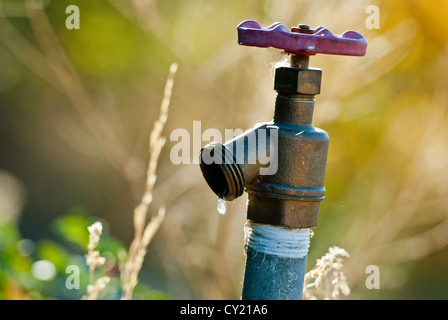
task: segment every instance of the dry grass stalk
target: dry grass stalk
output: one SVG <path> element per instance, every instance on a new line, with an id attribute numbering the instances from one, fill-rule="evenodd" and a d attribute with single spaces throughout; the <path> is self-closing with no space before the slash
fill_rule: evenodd
<path id="1" fill-rule="evenodd" d="M 310 300 L 315 300 L 321 297 L 324 299 L 335 299 L 339 298 L 341 293 L 346 296 L 350 294 L 350 288 L 348 287 L 347 280 L 342 270 L 343 268 L 343 259 L 349 257 L 349 255 L 346 250 L 335 246 L 328 249 L 330 251 L 316 261 L 316 266 L 305 275 L 303 294 L 303 299 Z M 314 278 L 314 282 L 310 282 L 313 280 Z"/>
<path id="2" fill-rule="evenodd" d="M 161 105 L 160 114 L 150 135 L 149 148 L 150 157 L 147 169 L 145 190 L 140 203 L 134 210 L 134 238 L 130 246 L 128 256 L 121 272 L 121 279 L 123 292 L 122 299 L 127 300 L 132 299 L 133 292 L 138 280 L 138 275 L 141 269 L 148 246 L 163 221 L 165 213 L 165 207 L 160 207 L 158 214 L 147 223 L 148 211 L 153 198 L 153 190 L 157 178 L 156 173 L 158 160 L 162 149 L 167 139 L 161 135 L 168 117 L 168 112 L 174 81 L 174 77 L 177 70 L 177 64 L 173 63 L 170 68 L 169 75 L 165 86 L 164 95 Z"/>
<path id="3" fill-rule="evenodd" d="M 110 278 L 106 276 L 98 279 L 93 285 L 91 284 L 88 285 L 87 290 L 88 295 L 87 300 L 97 300 L 98 298 L 98 296 L 101 290 L 103 290 L 110 281 Z"/>
<path id="4" fill-rule="evenodd" d="M 45 12 L 42 0 L 36 1 L 27 1 L 25 7 L 29 23 L 33 30 L 37 42 L 42 50 L 46 63 L 56 78 L 57 79 L 58 87 L 66 96 L 70 100 L 71 104 L 80 117 L 88 131 L 96 141 L 110 164 L 114 166 L 121 173 L 123 169 L 123 165 L 129 157 L 127 150 L 121 145 L 114 129 L 101 112 L 96 103 L 86 88 L 80 77 L 61 44 Z"/>
<path id="5" fill-rule="evenodd" d="M 105 288 L 110 279 L 109 277 L 103 277 L 99 279 L 94 283 L 94 270 L 105 263 L 105 258 L 100 256 L 100 252 L 95 249 L 99 243 L 103 227 L 100 222 L 96 222 L 88 227 L 89 235 L 88 252 L 86 256 L 86 262 L 89 267 L 90 282 L 87 288 L 87 300 L 96 300 L 101 290 Z"/>

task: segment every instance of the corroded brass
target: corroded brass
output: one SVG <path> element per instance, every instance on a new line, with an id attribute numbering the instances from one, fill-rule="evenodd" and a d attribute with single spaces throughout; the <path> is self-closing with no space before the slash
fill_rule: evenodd
<path id="1" fill-rule="evenodd" d="M 242 187 L 248 194 L 247 218 L 255 222 L 298 228 L 311 228 L 317 225 L 319 206 L 325 195 L 324 183 L 329 141 L 328 133 L 312 126 L 315 96 L 320 93 L 321 77 L 321 69 L 306 68 L 306 63 L 301 62 L 299 67 L 277 68 L 274 87 L 277 92 L 273 121 L 261 124 L 225 144 L 213 143 L 206 146 L 201 150 L 201 158 L 213 148 L 226 163 L 218 164 L 207 164 L 201 161 L 201 169 L 208 184 L 219 197 L 228 200 L 232 200 L 242 195 Z M 235 152 L 237 144 L 252 136 L 259 140 L 260 129 L 275 130 L 277 140 L 269 144 L 270 148 L 261 148 L 253 147 L 244 149 L 244 160 L 252 156 L 257 159 L 265 157 L 269 151 L 274 152 L 276 156 L 270 155 L 271 160 L 277 161 L 277 171 L 273 174 L 260 174 L 259 170 L 264 164 L 236 161 Z M 301 59 L 292 57 L 291 64 L 295 67 Z"/>
<path id="2" fill-rule="evenodd" d="M 316 227 L 320 202 L 324 199 L 325 193 L 324 183 L 327 157 L 328 152 L 329 138 L 326 132 L 312 126 L 312 119 L 314 104 L 314 96 L 308 96 L 296 94 L 286 94 L 279 92 L 277 96 L 273 123 L 279 127 L 277 148 L 278 156 L 278 172 L 274 175 L 259 176 L 254 182 L 246 185 L 248 195 L 247 218 L 256 222 L 300 228 Z"/>

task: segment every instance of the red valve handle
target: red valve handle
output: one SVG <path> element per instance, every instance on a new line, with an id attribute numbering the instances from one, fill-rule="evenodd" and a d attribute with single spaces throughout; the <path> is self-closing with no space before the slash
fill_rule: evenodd
<path id="1" fill-rule="evenodd" d="M 262 28 L 258 22 L 253 20 L 246 20 L 238 25 L 237 29 L 238 35 L 238 43 L 242 45 L 261 47 L 273 47 L 278 49 L 282 49 L 289 53 L 305 55 L 314 55 L 318 53 L 340 55 L 361 56 L 365 55 L 367 46 L 367 40 L 360 34 L 354 31 L 347 31 L 340 36 L 332 34 L 329 30 L 323 27 L 319 27 L 314 30 L 310 30 L 307 26 L 302 28 L 293 28 L 294 32 L 289 30 L 284 24 L 277 22 L 266 28 Z"/>

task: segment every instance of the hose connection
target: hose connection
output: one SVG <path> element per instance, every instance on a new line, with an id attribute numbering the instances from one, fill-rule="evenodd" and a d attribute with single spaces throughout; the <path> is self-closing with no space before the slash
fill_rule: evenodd
<path id="1" fill-rule="evenodd" d="M 230 201 L 240 197 L 244 191 L 245 182 L 242 168 L 236 163 L 235 159 L 229 150 L 222 143 L 213 142 L 201 149 L 201 170 L 208 184 L 213 191 L 219 198 Z"/>
<path id="2" fill-rule="evenodd" d="M 200 154 L 200 164 L 201 170 L 206 181 L 214 193 L 220 198 L 229 201 L 236 199 L 242 195 L 247 185 L 252 182 L 260 176 L 267 175 L 272 175 L 276 173 L 277 169 L 276 145 L 278 140 L 278 127 L 269 123 L 259 125 L 243 134 L 224 144 L 213 142 L 202 148 Z"/>

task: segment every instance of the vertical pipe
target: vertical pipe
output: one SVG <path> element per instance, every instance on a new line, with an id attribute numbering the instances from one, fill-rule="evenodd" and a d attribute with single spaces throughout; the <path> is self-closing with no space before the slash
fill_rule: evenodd
<path id="1" fill-rule="evenodd" d="M 302 296 L 307 257 L 310 240 L 310 229 L 300 229 L 253 223 L 249 221 L 246 227 L 246 262 L 242 293 L 242 300 L 301 300 Z"/>

